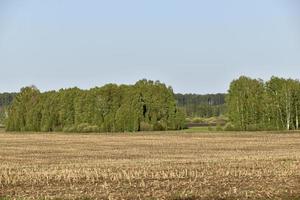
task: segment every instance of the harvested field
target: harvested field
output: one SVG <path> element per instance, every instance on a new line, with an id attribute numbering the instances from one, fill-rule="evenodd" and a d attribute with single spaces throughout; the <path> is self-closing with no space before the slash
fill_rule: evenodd
<path id="1" fill-rule="evenodd" d="M 120 134 L 110 135 L 98 134 L 65 134 L 9 133 L 1 132 L 0 137 L 0 197 L 16 199 L 175 199 L 288 199 L 300 199 L 300 133 L 295 133 L 190 133 L 179 132 Z"/>

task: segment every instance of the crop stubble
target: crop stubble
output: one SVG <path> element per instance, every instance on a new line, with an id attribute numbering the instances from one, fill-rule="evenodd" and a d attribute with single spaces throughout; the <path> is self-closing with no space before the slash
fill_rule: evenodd
<path id="1" fill-rule="evenodd" d="M 109 134 L 63 134 L 59 133 L 47 134 L 28 133 L 24 134 L 10 133 L 0 133 L 0 197 L 43 199 L 148 199 L 286 199 L 300 199 L 300 133 L 197 133 L 168 132 L 161 133 Z"/>

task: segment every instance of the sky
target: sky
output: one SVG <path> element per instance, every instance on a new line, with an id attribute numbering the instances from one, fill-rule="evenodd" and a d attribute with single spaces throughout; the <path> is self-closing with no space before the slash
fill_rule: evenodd
<path id="1" fill-rule="evenodd" d="M 49 1 L 37 0 L 0 0 L 0 92 L 7 92 L 18 91 L 23 86 L 36 85 L 41 91 L 54 90 L 62 88 L 77 87 L 85 89 L 103 85 L 107 83 L 132 84 L 143 78 L 160 81 L 172 86 L 175 92 L 186 93 L 211 93 L 226 92 L 231 81 L 242 75 L 268 80 L 272 75 L 288 78 L 300 79 L 300 0 L 294 0 L 162 0 L 53 0 Z"/>

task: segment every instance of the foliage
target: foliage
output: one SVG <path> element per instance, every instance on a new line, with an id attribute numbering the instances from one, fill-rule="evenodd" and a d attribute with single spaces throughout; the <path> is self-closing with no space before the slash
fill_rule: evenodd
<path id="1" fill-rule="evenodd" d="M 217 124 L 216 129 L 216 131 L 223 131 L 223 129 L 221 125 L 219 124 Z"/>
<path id="2" fill-rule="evenodd" d="M 0 108 L 2 108 L 6 106 L 9 106 L 13 100 L 16 95 L 16 93 L 0 93 Z"/>
<path id="3" fill-rule="evenodd" d="M 227 99 L 228 114 L 234 128 L 238 130 L 246 130 L 250 131 L 265 130 L 284 130 L 299 129 L 300 105 L 300 82 L 296 80 L 273 77 L 268 81 L 264 83 L 263 81 L 242 76 L 239 79 L 235 80 L 231 83 Z"/>
<path id="4" fill-rule="evenodd" d="M 153 131 L 153 125 L 150 124 L 146 122 L 141 122 L 140 126 L 140 130 L 143 131 Z"/>
<path id="5" fill-rule="evenodd" d="M 226 110 L 225 99 L 225 94 L 219 93 L 217 94 L 208 94 L 204 95 L 192 94 L 176 94 L 175 96 L 177 103 L 178 107 L 179 107 L 185 111 L 187 116 L 192 118 L 195 117 L 200 117 L 204 118 L 215 117 L 225 114 Z"/>
<path id="6" fill-rule="evenodd" d="M 227 122 L 224 128 L 225 131 L 235 131 L 236 130 L 234 126 L 233 127 L 232 123 L 228 122 L 228 124 Z"/>
<path id="7" fill-rule="evenodd" d="M 134 85 L 121 85 L 109 84 L 99 88 L 98 87 L 88 90 L 81 90 L 78 88 L 64 89 L 42 93 L 35 87 L 28 87 L 21 89 L 21 92 L 16 96 L 8 113 L 8 118 L 6 128 L 9 131 L 42 131 L 49 132 L 54 131 L 77 132 L 128 132 L 154 130 L 176 130 L 185 128 L 185 116 L 183 112 L 177 108 L 172 89 L 157 81 L 140 80 Z"/>
<path id="8" fill-rule="evenodd" d="M 5 120 L 7 116 L 7 107 L 12 104 L 11 103 L 16 95 L 16 93 L 0 93 L 0 125 L 3 125 L 5 122 Z"/>
<path id="9" fill-rule="evenodd" d="M 221 116 L 216 117 L 204 118 L 199 117 L 191 118 L 187 118 L 186 121 L 189 125 L 198 125 L 202 126 L 209 125 L 215 126 L 220 125 L 225 125 L 227 123 L 228 119 L 226 116 L 221 115 Z"/>
<path id="10" fill-rule="evenodd" d="M 225 94 L 209 94 L 205 95 L 193 94 L 175 94 L 175 96 L 177 107 L 189 117 L 191 118 L 198 117 L 204 118 L 217 117 L 225 114 L 226 110 L 225 101 Z M 4 108 L 11 105 L 13 100 L 17 93 L 4 93 L 0 95 L 0 123 L 4 121 L 5 115 Z M 83 103 L 87 100 L 95 101 L 89 96 L 92 96 L 96 93 L 92 92 L 86 92 L 86 99 L 82 98 L 83 102 L 78 101 L 77 103 Z M 82 119 L 82 115 L 78 114 L 75 118 L 80 121 Z M 91 101 L 91 103 L 88 109 L 93 109 Z M 60 117 L 68 117 L 63 115 L 63 111 L 60 115 Z M 121 113 L 117 114 L 121 116 Z M 121 86 L 124 87 L 129 87 L 127 86 Z M 95 87 L 95 92 L 97 89 Z M 43 127 L 46 129 L 48 127 Z M 73 105 L 72 104 L 67 105 Z M 124 109 L 126 108 L 121 108 Z"/>

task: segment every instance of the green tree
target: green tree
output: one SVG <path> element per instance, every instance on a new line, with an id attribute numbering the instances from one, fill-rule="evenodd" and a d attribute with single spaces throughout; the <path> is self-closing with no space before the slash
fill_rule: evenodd
<path id="1" fill-rule="evenodd" d="M 264 111 L 264 83 L 260 80 L 253 79 L 243 76 L 238 79 L 233 81 L 230 85 L 230 88 L 228 92 L 227 101 L 229 119 L 230 119 L 235 127 L 240 130 L 255 130 L 262 129 L 264 125 L 263 123 Z"/>
<path id="2" fill-rule="evenodd" d="M 140 131 L 145 129 L 158 130 L 167 130 L 184 128 L 185 117 L 183 113 L 177 109 L 172 89 L 157 81 L 155 82 L 146 80 L 142 80 L 133 85 L 124 85 L 108 84 L 102 87 L 88 90 L 81 90 L 77 88 L 65 89 L 41 93 L 37 89 L 33 87 L 24 88 L 16 97 L 13 104 L 9 110 L 9 116 L 7 122 L 7 130 L 14 131 L 64 131 L 93 132 L 97 131 L 108 132 Z"/>

